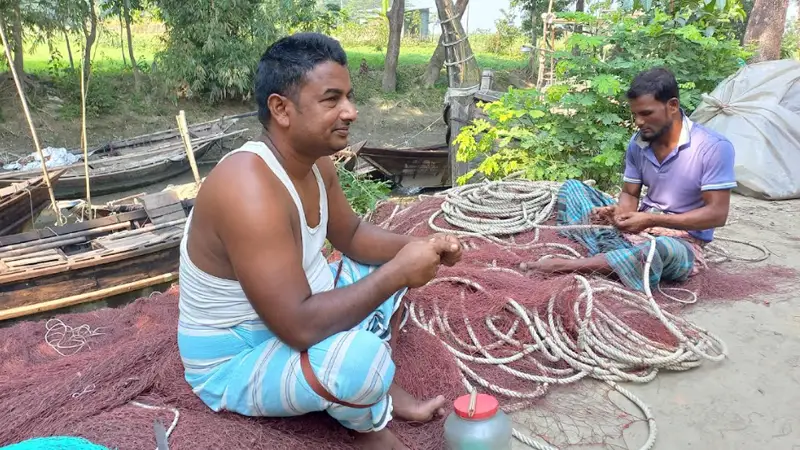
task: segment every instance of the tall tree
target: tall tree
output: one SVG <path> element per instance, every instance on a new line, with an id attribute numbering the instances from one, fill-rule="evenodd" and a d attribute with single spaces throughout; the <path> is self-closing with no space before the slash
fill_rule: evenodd
<path id="1" fill-rule="evenodd" d="M 123 16 L 124 16 L 127 34 L 127 41 L 129 57 L 132 67 L 134 78 L 135 88 L 138 89 L 140 85 L 140 74 L 134 54 L 132 41 L 131 22 L 131 4 L 130 0 L 123 0 Z"/>
<path id="2" fill-rule="evenodd" d="M 780 59 L 781 53 L 781 45 L 784 32 L 789 2 L 785 0 L 756 0 L 749 18 L 744 39 L 746 44 L 754 43 L 757 47 L 756 53 L 750 62 L 757 62 Z"/>
<path id="3" fill-rule="evenodd" d="M 423 79 L 423 83 L 426 88 L 433 87 L 435 83 L 438 79 L 446 59 L 446 55 L 445 46 L 443 45 L 444 33 L 441 33 L 437 46 L 427 66 Z M 457 0 L 455 7 L 456 13 L 460 19 L 464 13 L 468 4 L 469 0 Z"/>
<path id="4" fill-rule="evenodd" d="M 87 79 L 90 72 L 92 48 L 96 40 L 97 34 L 98 19 L 95 0 L 84 0 L 82 3 L 82 7 L 85 19 L 82 23 L 82 27 L 85 39 L 83 62 L 84 71 Z M 88 24 L 86 23 L 86 19 L 88 19 Z"/>
<path id="5" fill-rule="evenodd" d="M 391 6 L 386 15 L 389 23 L 389 36 L 382 83 L 382 88 L 384 92 L 395 92 L 397 83 L 397 71 L 403 26 L 404 22 L 405 0 L 393 0 Z"/>

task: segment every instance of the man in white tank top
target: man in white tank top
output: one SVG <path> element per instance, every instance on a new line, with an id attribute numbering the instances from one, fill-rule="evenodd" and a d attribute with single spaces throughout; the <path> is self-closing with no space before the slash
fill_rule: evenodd
<path id="1" fill-rule="evenodd" d="M 289 416 L 324 410 L 352 432 L 356 445 L 372 449 L 406 449 L 385 426 L 393 418 L 425 422 L 443 413 L 444 397 L 418 401 L 393 382 L 395 367 L 391 357 L 390 341 L 404 317 L 403 296 L 407 289 L 423 286 L 434 277 L 440 264 L 454 265 L 462 258 L 458 239 L 448 235 L 418 238 L 395 234 L 360 220 L 347 202 L 329 156 L 347 146 L 349 126 L 357 117 L 345 54 L 338 42 L 323 35 L 308 33 L 282 39 L 269 48 L 260 61 L 256 77 L 255 94 L 264 135 L 226 156 L 209 174 L 198 194 L 181 247 L 181 291 L 178 342 L 187 380 L 195 392 L 211 409 L 231 411 L 250 416 Z M 326 239 L 344 255 L 341 263 L 329 266 L 320 252 Z"/>

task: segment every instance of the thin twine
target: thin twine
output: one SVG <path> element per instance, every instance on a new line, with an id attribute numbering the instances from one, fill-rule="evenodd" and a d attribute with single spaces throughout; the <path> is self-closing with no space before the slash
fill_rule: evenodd
<path id="1" fill-rule="evenodd" d="M 95 328 L 93 331 L 87 323 L 76 328 L 67 325 L 59 319 L 55 318 L 47 321 L 45 325 L 46 330 L 45 341 L 52 349 L 62 356 L 70 356 L 76 354 L 85 347 L 90 348 L 89 339 L 104 334 L 99 331 L 102 327 Z"/>
<path id="2" fill-rule="evenodd" d="M 655 444 L 657 429 L 652 413 L 644 402 L 617 384 L 620 380 L 644 383 L 652 381 L 660 369 L 683 371 L 698 367 L 703 360 L 720 361 L 727 357 L 727 346 L 720 338 L 689 321 L 662 310 L 652 295 L 649 276 L 656 249 L 654 236 L 642 234 L 651 240 L 643 275 L 644 293 L 630 291 L 620 284 L 601 277 L 574 276 L 575 283 L 552 295 L 545 310 L 527 309 L 508 296 L 503 312 L 512 316 L 513 322 L 505 332 L 496 327 L 497 315 L 485 318 L 486 326 L 497 340 L 491 343 L 479 341 L 468 317 L 461 318 L 471 341 L 466 343 L 453 332 L 447 310 L 441 311 L 435 299 L 432 305 L 409 304 L 410 317 L 416 326 L 437 337 L 453 356 L 462 374 L 462 382 L 469 393 L 476 392 L 475 384 L 501 395 L 523 400 L 522 404 L 511 405 L 508 410 L 520 410 L 525 401 L 545 395 L 550 384 L 569 384 L 586 377 L 602 380 L 637 406 L 642 412 L 649 428 L 648 438 L 641 448 L 647 450 Z M 557 186 L 551 183 L 505 180 L 452 188 L 433 197 L 444 197 L 444 201 L 429 218 L 427 223 L 432 230 L 459 235 L 467 251 L 480 249 L 477 243 L 465 239 L 476 239 L 515 249 L 554 248 L 570 254 L 552 254 L 545 257 L 579 258 L 580 254 L 567 245 L 539 242 L 541 229 L 605 229 L 614 227 L 593 225 L 552 226 L 544 225 L 555 209 Z M 620 304 L 659 320 L 678 341 L 678 345 L 670 346 L 643 336 L 628 325 L 609 307 Z M 496 385 L 478 375 L 468 364 L 491 364 L 518 378 L 539 384 L 533 391 L 521 392 Z M 555 314 L 555 303 L 561 294 L 577 294 L 572 310 L 577 328 L 577 336 L 568 330 L 561 316 Z M 461 296 L 462 308 L 466 308 L 464 287 L 487 293 L 481 285 L 469 279 L 440 276 L 425 286 L 446 282 L 462 285 Z M 515 429 L 512 435 L 522 443 L 540 450 L 551 450 L 556 448 L 532 438 Z M 540 373 L 525 373 L 506 365 L 522 359 L 537 366 Z M 401 217 L 412 208 L 400 210 L 399 204 L 379 226 L 391 229 L 393 220 Z M 770 255 L 764 247 L 748 242 L 722 238 L 761 250 L 765 254 L 758 258 L 736 258 L 741 260 L 762 261 Z M 687 292 L 693 296 L 688 300 L 670 296 L 657 286 L 666 297 L 682 303 L 695 303 L 698 294 L 685 289 L 671 288 L 667 290 Z M 548 362 L 567 362 L 569 369 L 552 368 L 531 356 L 536 351 Z M 516 347 L 517 352 L 509 356 L 495 357 L 490 351 L 502 346 Z M 499 267 L 495 260 L 485 269 L 525 276 L 514 268 Z M 532 341 L 522 342 L 512 338 L 520 327 L 527 329 Z M 517 244 L 513 235 L 534 231 L 533 241 Z M 440 216 L 455 229 L 441 228 L 433 222 Z M 596 295 L 603 293 L 610 294 L 610 301 Z"/>

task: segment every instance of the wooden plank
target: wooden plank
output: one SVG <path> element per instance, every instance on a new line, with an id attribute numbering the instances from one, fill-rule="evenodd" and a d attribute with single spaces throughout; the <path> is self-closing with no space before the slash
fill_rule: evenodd
<path id="1" fill-rule="evenodd" d="M 85 259 L 73 259 L 64 264 L 39 270 L 30 270 L 22 273 L 0 274 L 0 294 L 4 295 L 6 291 L 6 284 L 38 279 L 43 277 L 97 266 L 101 266 L 131 259 L 142 258 L 138 263 L 145 268 L 145 256 L 154 253 L 174 248 L 178 248 L 180 242 L 179 238 L 175 240 L 155 245 L 156 246 L 140 248 L 130 251 L 126 251 L 104 255 L 95 254 Z"/>
<path id="2" fill-rule="evenodd" d="M 11 250 L 6 252 L 0 253 L 0 258 L 6 258 L 10 256 L 16 256 L 28 254 L 43 250 L 61 247 L 62 246 L 78 244 L 83 243 L 87 241 L 86 237 L 77 237 L 75 238 L 43 244 L 33 246 L 16 250 Z"/>
<path id="3" fill-rule="evenodd" d="M 147 218 L 147 212 L 143 209 L 78 223 L 69 224 L 57 227 L 49 227 L 39 230 L 7 236 L 0 236 L 0 247 L 4 247 L 16 244 L 74 233 L 104 226 L 140 220 Z"/>
<path id="4" fill-rule="evenodd" d="M 15 250 L 48 243 L 61 241 L 78 237 L 82 237 L 105 233 L 109 233 L 122 230 L 130 229 L 130 222 L 124 222 L 126 223 L 115 224 L 91 229 L 84 231 L 63 235 L 28 242 L 24 243 L 0 247 L 0 253 L 11 250 Z"/>
<path id="5" fill-rule="evenodd" d="M 61 255 L 55 254 L 54 255 L 50 255 L 35 257 L 24 259 L 20 259 L 13 261 L 4 260 L 5 264 L 9 267 L 13 268 L 17 268 L 46 262 L 59 261 L 66 261 Z"/>
<path id="6" fill-rule="evenodd" d="M 154 210 L 158 208 L 171 205 L 177 203 L 181 203 L 174 191 L 162 191 L 146 195 L 142 198 L 142 202 L 144 205 L 146 210 Z"/>
<path id="7" fill-rule="evenodd" d="M 65 294 L 78 295 L 115 287 L 171 272 L 178 272 L 179 251 L 177 247 L 156 249 L 147 254 L 131 255 L 117 261 L 98 264 L 81 269 L 64 272 L 13 283 L 4 284 L 0 292 L 0 310 L 38 304 L 62 298 Z"/>
<path id="8" fill-rule="evenodd" d="M 75 305 L 87 303 L 122 294 L 173 281 L 178 279 L 178 272 L 169 273 L 98 290 L 93 292 L 75 295 L 31 305 L 23 306 L 4 310 L 0 310 L 0 321 L 16 318 Z"/>

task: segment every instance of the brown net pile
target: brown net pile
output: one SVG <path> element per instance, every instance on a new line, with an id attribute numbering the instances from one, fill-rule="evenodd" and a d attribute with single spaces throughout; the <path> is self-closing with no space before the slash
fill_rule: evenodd
<path id="1" fill-rule="evenodd" d="M 465 248 L 463 262 L 452 268 L 442 267 L 435 282 L 407 294 L 411 318 L 398 341 L 396 381 L 415 396 L 428 398 L 443 393 L 450 401 L 474 388 L 497 396 L 507 412 L 527 410 L 516 431 L 518 438 L 536 448 L 569 448 L 598 444 L 625 449 L 626 433 L 639 426 L 635 448 L 646 448 L 653 438 L 646 430 L 650 414 L 645 405 L 618 385 L 618 381 L 649 382 L 660 370 L 687 370 L 706 361 L 725 357 L 724 343 L 706 331 L 678 316 L 684 305 L 657 294 L 653 300 L 599 276 L 544 276 L 520 270 L 520 264 L 554 254 L 583 253 L 574 243 L 560 236 L 557 229 L 544 228 L 512 236 L 499 236 L 503 243 L 472 236 L 461 237 Z M 75 435 L 112 448 L 129 449 L 156 448 L 152 422 L 157 419 L 172 429 L 169 448 L 284 449 L 350 449 L 352 436 L 324 413 L 284 419 L 252 418 L 210 411 L 193 393 L 185 381 L 177 347 L 177 288 L 164 294 L 141 299 L 122 308 L 59 316 L 58 321 L 21 323 L 0 330 L 0 411 L 5 426 L 0 429 L 0 446 L 38 436 Z M 776 289 L 787 272 L 749 267 L 741 272 L 706 271 L 681 288 L 696 290 L 701 298 L 739 299 Z M 380 206 L 370 220 L 395 231 L 422 236 L 433 232 L 427 221 L 441 208 L 444 197 L 426 198 L 404 208 L 388 202 Z M 389 425 L 408 446 L 415 449 L 443 448 L 443 423 L 441 419 L 428 424 L 393 422 Z M 441 215 L 432 221 L 437 228 L 452 228 Z"/>

